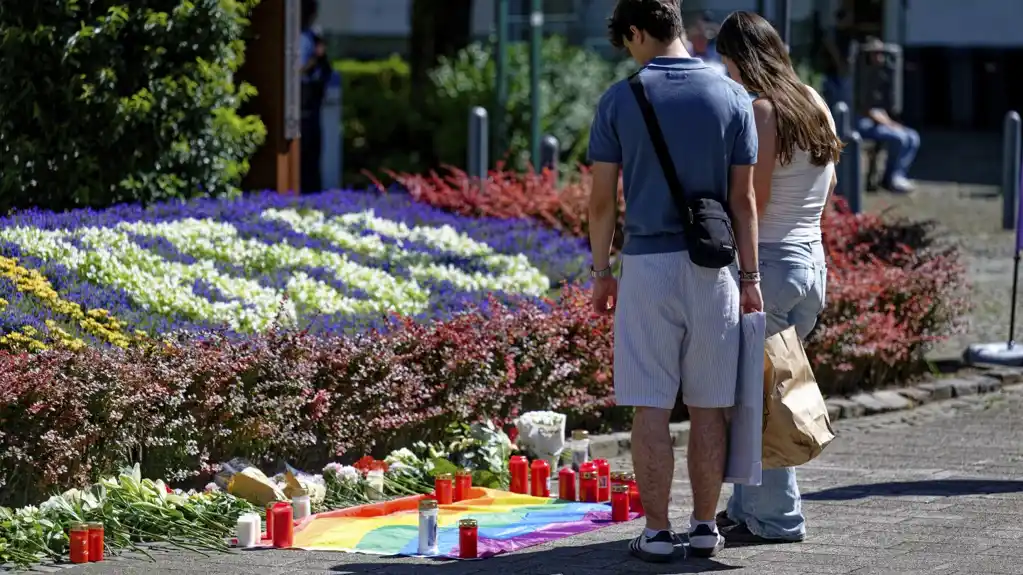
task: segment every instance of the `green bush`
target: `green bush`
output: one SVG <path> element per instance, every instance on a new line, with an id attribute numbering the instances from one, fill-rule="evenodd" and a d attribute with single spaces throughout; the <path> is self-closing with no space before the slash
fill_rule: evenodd
<path id="1" fill-rule="evenodd" d="M 257 116 L 241 117 L 237 112 L 242 103 L 256 93 L 252 87 L 232 80 L 243 59 L 246 17 L 258 0 L 52 0 L 45 2 L 3 2 L 0 6 L 0 161 L 0 208 L 39 206 L 56 209 L 84 206 L 98 207 L 123 202 L 234 193 L 249 167 L 248 159 L 265 138 L 265 128 Z"/>
<path id="2" fill-rule="evenodd" d="M 420 172 L 442 164 L 465 166 L 469 109 L 477 104 L 488 109 L 493 131 L 496 69 L 490 45 L 478 43 L 466 48 L 453 58 L 444 60 L 431 73 L 432 89 L 424 102 L 410 102 L 410 77 L 408 65 L 397 56 L 379 62 L 339 61 L 333 66 L 342 74 L 346 184 L 364 184 L 367 180 L 359 171 L 387 168 L 400 172 Z M 562 144 L 562 160 L 573 165 L 585 157 L 589 129 L 595 103 L 613 80 L 624 77 L 630 71 L 627 62 L 617 67 L 594 53 L 569 45 L 560 37 L 546 39 L 542 48 L 544 67 L 541 77 L 543 134 L 554 134 Z M 528 43 L 511 44 L 509 54 L 508 155 L 514 167 L 521 168 L 528 162 L 530 126 L 529 62 Z M 506 156 L 502 150 L 492 162 Z"/>
<path id="3" fill-rule="evenodd" d="M 549 37 L 542 44 L 541 99 L 541 132 L 558 138 L 563 152 L 562 160 L 573 165 L 585 157 L 589 129 L 595 105 L 602 94 L 614 80 L 624 76 L 623 72 L 594 52 L 570 45 L 561 37 Z M 429 107 L 433 123 L 431 131 L 433 148 L 440 162 L 461 166 L 465 163 L 469 108 L 478 105 L 487 108 L 493 121 L 496 86 L 496 66 L 492 45 L 477 43 L 468 47 L 453 58 L 443 60 L 430 75 L 435 87 L 435 93 Z M 529 47 L 527 43 L 512 43 L 509 50 L 509 94 L 506 114 L 508 125 L 508 159 L 513 166 L 521 168 L 528 162 L 530 130 L 530 88 Z"/>
<path id="4" fill-rule="evenodd" d="M 376 170 L 383 167 L 404 171 L 419 172 L 425 167 L 420 150 L 415 148 L 417 130 L 421 122 L 419 110 L 409 105 L 410 89 L 410 73 L 408 64 L 396 55 L 388 59 L 368 62 L 348 60 L 336 61 L 333 66 L 342 76 L 342 116 L 346 173 L 343 178 L 346 185 L 366 183 L 366 179 L 360 172 L 364 169 Z"/>

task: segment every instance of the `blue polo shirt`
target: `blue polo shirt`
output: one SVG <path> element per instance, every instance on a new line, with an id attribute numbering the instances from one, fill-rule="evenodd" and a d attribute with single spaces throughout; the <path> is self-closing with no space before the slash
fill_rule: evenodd
<path id="1" fill-rule="evenodd" d="M 752 165 L 756 162 L 758 144 L 750 97 L 740 85 L 719 73 L 698 58 L 655 58 L 639 72 L 649 99 L 654 109 L 683 187 L 687 194 L 713 195 L 727 205 L 731 166 Z M 632 255 L 680 251 L 686 249 L 681 220 L 656 155 L 640 110 L 626 79 L 613 85 L 601 98 L 591 128 L 588 156 L 591 161 L 622 164 L 626 207 L 624 253 Z"/>

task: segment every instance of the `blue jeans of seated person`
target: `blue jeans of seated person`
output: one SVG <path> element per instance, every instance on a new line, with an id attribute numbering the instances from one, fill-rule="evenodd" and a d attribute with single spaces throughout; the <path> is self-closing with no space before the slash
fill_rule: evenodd
<path id="1" fill-rule="evenodd" d="M 804 340 L 816 324 L 818 315 L 824 310 L 827 273 L 824 249 L 820 240 L 808 243 L 760 244 L 759 250 L 762 294 L 767 322 L 766 337 L 777 334 L 790 326 L 795 326 L 799 338 Z M 753 534 L 767 539 L 800 540 L 805 536 L 805 521 L 801 508 L 801 499 L 794 468 L 764 469 L 761 486 L 734 485 L 733 493 L 727 505 L 727 516 L 734 522 L 746 525 Z"/>
<path id="2" fill-rule="evenodd" d="M 893 127 L 881 125 L 868 118 L 859 118 L 857 128 L 863 140 L 873 140 L 885 147 L 887 155 L 886 167 L 883 181 L 885 185 L 890 184 L 894 178 L 905 178 L 920 146 L 920 137 L 918 131 L 905 126 L 897 126 Z"/>

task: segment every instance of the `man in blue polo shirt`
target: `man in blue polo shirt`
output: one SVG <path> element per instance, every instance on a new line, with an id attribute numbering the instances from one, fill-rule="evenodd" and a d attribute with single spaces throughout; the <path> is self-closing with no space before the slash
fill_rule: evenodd
<path id="1" fill-rule="evenodd" d="M 592 124 L 589 148 L 593 178 L 589 220 L 592 252 L 593 306 L 598 313 L 614 313 L 614 385 L 617 404 L 636 407 L 632 431 L 633 461 L 646 515 L 646 528 L 630 545 L 630 552 L 646 561 L 669 561 L 676 541 L 667 516 L 674 469 L 673 448 L 668 426 L 680 384 L 691 421 L 687 464 L 695 502 L 688 536 L 693 555 L 712 556 L 724 545 L 714 520 L 723 478 L 726 450 L 726 410 L 734 404 L 740 340 L 739 311 L 762 311 L 757 258 L 757 221 L 752 175 L 758 149 L 751 99 L 741 86 L 689 54 L 682 40 L 682 23 L 678 0 L 618 0 L 609 28 L 612 45 L 626 48 L 642 68 L 638 73 L 662 130 L 679 179 L 687 194 L 714 197 L 730 208 L 739 256 L 739 268 L 708 269 L 690 261 L 680 217 L 653 146 L 641 110 L 627 80 L 613 85 L 601 98 Z M 611 271 L 610 252 L 616 221 L 619 168 L 624 169 L 625 229 L 620 286 Z"/>

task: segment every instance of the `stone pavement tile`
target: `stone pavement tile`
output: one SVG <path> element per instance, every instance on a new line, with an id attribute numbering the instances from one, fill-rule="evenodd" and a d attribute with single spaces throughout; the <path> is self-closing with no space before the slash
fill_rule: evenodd
<path id="1" fill-rule="evenodd" d="M 789 554 L 795 557 L 805 554 L 828 555 L 852 557 L 862 557 L 868 554 L 872 557 L 880 557 L 893 558 L 905 554 L 905 551 L 901 551 L 894 548 L 870 548 L 869 551 L 863 546 L 835 544 L 809 540 L 798 544 L 770 546 L 758 546 L 754 547 L 762 550 L 761 555 L 769 549 L 781 553 Z"/>
<path id="2" fill-rule="evenodd" d="M 1014 544 L 1008 544 L 1011 542 L 1001 541 L 996 541 L 994 546 L 985 549 L 979 552 L 980 554 L 987 555 L 991 555 L 1011 557 L 1018 557 L 1023 564 L 1023 541 L 1019 541 Z"/>
<path id="3" fill-rule="evenodd" d="M 1012 575 L 1019 575 L 1023 569 L 1021 569 L 1019 557 L 1008 556 L 1006 557 L 997 557 L 989 555 L 976 555 L 956 560 L 953 564 L 960 573 L 983 574 Z"/>
<path id="4" fill-rule="evenodd" d="M 871 530 L 857 533 L 824 533 L 811 536 L 810 541 L 818 546 L 825 546 L 832 545 L 840 547 L 853 547 L 883 549 L 896 546 L 907 539 L 896 532 L 890 532 Z"/>
<path id="5" fill-rule="evenodd" d="M 998 541 L 987 539 L 980 536 L 958 539 L 953 542 L 944 542 L 938 543 L 915 541 L 906 541 L 890 549 L 900 551 L 908 554 L 947 555 L 958 557 L 967 549 L 972 553 L 982 553 L 997 546 Z"/>
<path id="6" fill-rule="evenodd" d="M 881 567 L 875 566 L 859 569 L 851 572 L 850 575 L 951 575 L 959 573 L 953 565 L 944 566 L 921 569 L 900 569 L 894 570 L 890 567 L 885 566 Z"/>
<path id="7" fill-rule="evenodd" d="M 802 567 L 812 571 L 819 565 L 853 569 L 870 565 L 872 561 L 864 555 L 840 555 L 808 552 L 796 553 L 785 551 L 779 548 L 778 550 L 766 551 L 757 555 L 754 561 L 759 565 L 773 562 Z"/>

